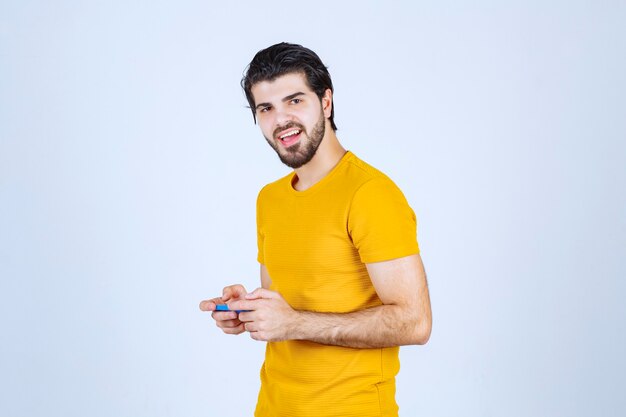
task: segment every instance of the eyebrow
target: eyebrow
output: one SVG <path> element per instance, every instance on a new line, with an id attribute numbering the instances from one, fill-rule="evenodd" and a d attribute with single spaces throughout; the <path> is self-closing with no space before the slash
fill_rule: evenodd
<path id="1" fill-rule="evenodd" d="M 286 102 L 292 100 L 292 99 L 301 95 L 302 95 L 306 94 L 302 92 L 296 92 L 296 93 L 288 95 L 281 100 L 282 102 Z M 264 107 L 271 106 L 271 103 L 261 103 L 257 105 L 256 104 L 255 110 L 257 110 Z"/>

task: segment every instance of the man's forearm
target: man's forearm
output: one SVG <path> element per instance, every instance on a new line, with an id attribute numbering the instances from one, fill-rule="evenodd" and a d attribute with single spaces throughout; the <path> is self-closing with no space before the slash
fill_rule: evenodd
<path id="1" fill-rule="evenodd" d="M 297 311 L 287 339 L 307 340 L 319 343 L 333 345 L 356 348 L 376 348 L 415 344 L 424 344 L 428 340 L 429 334 L 424 318 L 404 307 L 396 305 L 384 305 L 350 313 L 321 313 L 305 311 Z"/>

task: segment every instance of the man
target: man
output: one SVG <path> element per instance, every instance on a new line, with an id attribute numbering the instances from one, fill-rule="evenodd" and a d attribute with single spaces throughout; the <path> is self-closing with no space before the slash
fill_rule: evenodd
<path id="1" fill-rule="evenodd" d="M 327 69 L 315 53 L 299 45 L 281 43 L 257 52 L 241 81 L 253 115 L 267 141 L 284 163 L 295 170 L 289 175 L 263 187 L 257 201 L 258 260 L 260 264 L 261 287 L 248 294 L 241 284 L 225 287 L 221 297 L 203 301 L 199 308 L 211 312 L 218 326 L 227 334 L 249 333 L 254 340 L 267 341 L 265 361 L 261 371 L 261 386 L 255 416 L 397 416 L 398 410 L 395 400 L 395 376 L 399 369 L 398 346 L 427 343 L 431 330 L 431 314 L 428 288 L 417 242 L 415 215 L 401 192 L 389 178 L 342 147 L 335 133 L 333 87 Z M 216 305 L 225 303 L 233 310 L 248 310 L 239 313 L 216 311 Z"/>

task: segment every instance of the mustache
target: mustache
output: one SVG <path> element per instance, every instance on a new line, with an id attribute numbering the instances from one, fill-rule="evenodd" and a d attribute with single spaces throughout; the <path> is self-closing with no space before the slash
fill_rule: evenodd
<path id="1" fill-rule="evenodd" d="M 294 128 L 296 128 L 303 132 L 305 132 L 305 130 L 304 126 L 298 123 L 294 122 L 289 122 L 284 125 L 276 128 L 273 133 L 273 137 L 276 138 L 278 137 L 279 133 L 287 129 Z"/>

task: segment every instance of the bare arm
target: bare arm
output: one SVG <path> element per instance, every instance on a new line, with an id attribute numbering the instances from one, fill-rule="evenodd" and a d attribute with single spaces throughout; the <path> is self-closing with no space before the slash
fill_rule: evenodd
<path id="1" fill-rule="evenodd" d="M 271 279 L 268 271 L 265 265 L 261 264 L 260 265 L 260 271 L 261 287 L 269 290 L 271 283 Z"/>
<path id="2" fill-rule="evenodd" d="M 278 293 L 261 288 L 245 296 L 246 300 L 236 301 L 230 307 L 235 309 L 254 310 L 248 313 L 240 313 L 239 318 L 254 339 L 270 341 L 289 340 L 307 340 L 325 344 L 359 348 L 373 348 L 426 343 L 430 337 L 432 319 L 428 289 L 423 265 L 419 254 L 406 257 L 367 265 L 368 272 L 378 295 L 384 305 L 360 311 L 342 314 L 299 311 L 292 309 Z M 267 282 L 271 282 L 266 269 L 262 265 L 261 270 L 262 284 L 266 273 Z"/>

